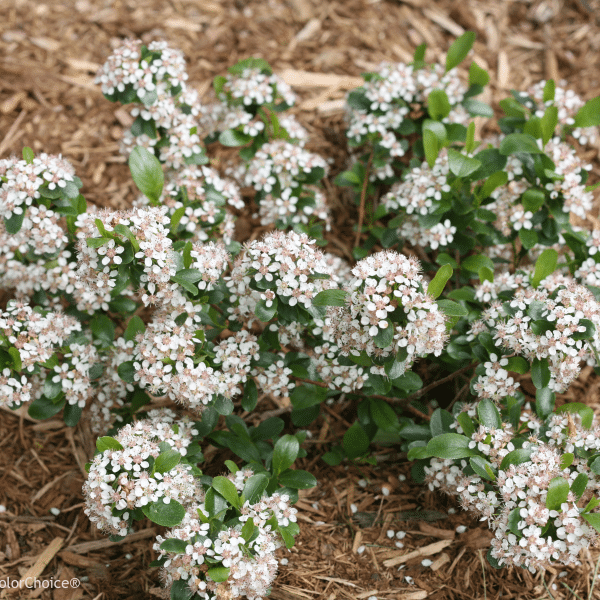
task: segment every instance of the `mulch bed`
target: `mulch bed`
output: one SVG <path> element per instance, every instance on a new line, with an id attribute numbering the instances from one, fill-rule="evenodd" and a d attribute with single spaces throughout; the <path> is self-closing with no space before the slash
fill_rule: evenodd
<path id="1" fill-rule="evenodd" d="M 93 81 L 95 72 L 120 38 L 140 37 L 145 41 L 161 38 L 186 52 L 191 80 L 201 92 L 209 91 L 212 78 L 240 59 L 252 55 L 264 58 L 293 85 L 301 100 L 293 111 L 312 134 L 310 149 L 335 159 L 334 175 L 348 163 L 344 139 L 343 98 L 362 72 L 375 69 L 381 60 L 410 62 L 415 46 L 427 42 L 427 61 L 439 60 L 454 38 L 469 28 L 477 33 L 473 58 L 493 76 L 486 101 L 495 102 L 512 88 L 521 89 L 544 78 L 562 79 L 585 99 L 600 95 L 600 0 L 441 0 L 252 0 L 60 0 L 4 0 L 0 5 L 0 157 L 30 146 L 37 152 L 61 153 L 74 164 L 87 200 L 102 206 L 125 208 L 136 195 L 124 158 L 118 154 L 118 141 L 130 121 L 127 113 L 104 99 Z M 313 426 L 307 456 L 297 466 L 316 474 L 320 486 L 303 494 L 299 504 L 302 532 L 270 595 L 276 600 L 401 599 L 405 600 L 470 598 L 573 599 L 565 584 L 587 599 L 598 552 L 583 554 L 581 567 L 533 575 L 521 569 L 495 571 L 484 561 L 491 534 L 484 525 L 470 519 L 450 500 L 411 482 L 408 464 L 393 448 L 377 450 L 377 465 L 328 467 L 319 457 L 354 419 L 352 403 L 330 406 Z M 147 522 L 122 544 L 113 544 L 95 530 L 82 512 L 84 465 L 93 453 L 94 441 L 84 422 L 73 431 L 55 419 L 37 424 L 24 416 L 0 410 L 0 503 L 8 510 L 0 515 L 0 581 L 35 574 L 46 580 L 82 579 L 82 586 L 11 593 L 0 589 L 0 597 L 76 600 L 156 599 L 160 582 L 157 570 L 146 568 L 154 557 L 150 547 L 158 528 Z M 356 207 L 342 192 L 329 190 L 335 228 L 328 238 L 335 252 L 349 257 L 353 244 Z M 585 402 L 600 412 L 600 380 L 587 368 L 565 398 Z M 250 211 L 241 214 L 236 231 L 241 241 L 257 233 Z M 598 148 L 585 154 L 594 165 L 594 177 L 600 175 Z M 387 534 L 388 530 L 406 532 L 401 550 Z M 269 410 L 278 407 L 266 398 L 259 408 Z M 425 557 L 434 562 L 426 568 L 421 563 Z M 459 524 L 468 527 L 464 533 L 455 532 Z M 221 468 L 214 461 L 208 470 Z"/>

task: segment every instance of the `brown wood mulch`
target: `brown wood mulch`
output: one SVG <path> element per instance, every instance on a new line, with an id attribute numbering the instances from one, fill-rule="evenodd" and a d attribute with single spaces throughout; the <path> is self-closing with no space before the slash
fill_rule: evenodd
<path id="1" fill-rule="evenodd" d="M 23 146 L 68 157 L 83 180 L 85 197 L 99 205 L 125 207 L 135 194 L 124 159 L 118 155 L 118 141 L 128 121 L 127 113 L 105 100 L 93 82 L 95 71 L 122 37 L 164 38 L 187 54 L 190 78 L 202 92 L 208 91 L 212 78 L 240 59 L 251 55 L 265 57 L 301 96 L 295 112 L 312 135 L 311 149 L 333 158 L 338 171 L 348 161 L 343 136 L 343 97 L 363 71 L 374 69 L 381 60 L 410 61 L 415 46 L 428 43 L 427 60 L 440 60 L 453 38 L 468 29 L 478 32 L 472 57 L 492 74 L 488 101 L 496 101 L 513 88 L 521 89 L 544 78 L 562 79 L 585 99 L 600 95 L 600 0 L 328 0 L 30 0 L 4 0 L 0 5 L 0 156 L 20 152 Z M 583 554 L 582 566 L 532 575 L 522 569 L 495 571 L 484 561 L 491 533 L 454 506 L 453 502 L 411 482 L 407 464 L 388 447 L 377 452 L 377 466 L 327 467 L 318 457 L 354 418 L 352 405 L 341 404 L 327 410 L 314 427 L 308 456 L 297 465 L 318 475 L 320 486 L 303 494 L 299 504 L 302 532 L 270 595 L 276 600 L 399 599 L 570 599 L 575 597 L 588 598 L 598 552 Z M 96 532 L 82 512 L 83 466 L 93 452 L 93 439 L 84 424 L 72 432 L 56 420 L 37 424 L 22 416 L 0 410 L 0 503 L 8 509 L 0 515 L 0 580 L 39 576 L 43 580 L 81 579 L 81 586 L 11 593 L 0 588 L 0 598 L 34 598 L 64 600 L 152 599 L 160 583 L 156 569 L 149 570 L 152 538 L 158 530 L 148 522 L 122 544 L 113 544 Z M 339 253 L 350 254 L 356 209 L 343 194 L 331 195 L 336 226 L 330 240 Z M 600 382 L 587 368 L 567 397 L 600 408 Z M 237 229 L 246 238 L 257 224 L 243 214 Z M 403 550 L 396 548 L 386 531 L 406 531 Z M 597 149 L 586 152 L 597 176 L 600 171 Z M 465 533 L 456 533 L 459 524 L 468 527 Z M 421 565 L 425 557 L 433 562 L 428 568 Z M 265 410 L 275 407 L 265 399 Z"/>

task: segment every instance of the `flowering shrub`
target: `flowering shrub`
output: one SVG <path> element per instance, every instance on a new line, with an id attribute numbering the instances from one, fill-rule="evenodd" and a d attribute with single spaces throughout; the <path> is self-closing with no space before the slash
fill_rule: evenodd
<path id="1" fill-rule="evenodd" d="M 471 115 L 493 116 L 492 108 L 474 99 L 490 77 L 473 62 L 467 86 L 456 71 L 474 41 L 469 31 L 450 47 L 445 66 L 424 64 L 424 48 L 418 48 L 412 65 L 384 65 L 348 96 L 348 142 L 360 152 L 354 164 L 334 181 L 352 188 L 360 205 L 354 265 L 323 250 L 331 221 L 321 183 L 328 174 L 328 161 L 306 150 L 307 130 L 282 112 L 295 101 L 287 85 L 260 59 L 246 59 L 215 80 L 215 103 L 203 105 L 188 83 L 183 56 L 162 42 L 126 41 L 103 65 L 97 78 L 107 99 L 129 105 L 135 119 L 121 146 L 141 196 L 122 212 L 87 205 L 72 167 L 64 159 L 24 150 L 23 157 L 0 160 L 0 285 L 13 296 L 0 313 L 0 404 L 11 409 L 27 405 L 30 416 L 41 419 L 61 414 L 69 427 L 86 418 L 100 437 L 84 489 L 87 515 L 101 529 L 118 538 L 129 534 L 136 520 L 147 518 L 169 529 L 153 545 L 171 598 L 265 597 L 277 571 L 277 548 L 291 547 L 299 530 L 293 505 L 299 490 L 317 485 L 313 475 L 292 467 L 308 432 L 281 435 L 287 423 L 275 416 L 250 427 L 235 411 L 256 412 L 259 396 L 268 395 L 290 409 L 293 427 L 308 427 L 320 414 L 320 404 L 345 396 L 356 404 L 356 419 L 341 440 L 322 457 L 330 464 L 368 459 L 369 444 L 383 434 L 409 454 L 415 478 L 459 498 L 464 507 L 488 522 L 495 535 L 488 557 L 493 566 L 521 565 L 533 571 L 550 562 L 575 563 L 580 550 L 596 542 L 599 523 L 597 427 L 589 408 L 556 400 L 578 376 L 583 362 L 600 369 L 599 234 L 571 224 L 572 217 L 585 219 L 593 203 L 593 188 L 587 186 L 589 167 L 568 140 L 591 141 L 600 120 L 600 98 L 584 103 L 550 81 L 501 102 L 500 135 L 476 141 Z M 254 201 L 262 223 L 278 228 L 242 245 L 235 240 L 235 210 Z M 205 441 L 240 457 L 243 468 L 227 460 L 230 475 L 210 478 L 201 471 Z M 458 397 L 429 413 L 424 397 L 439 383 L 460 375 L 468 380 Z M 225 171 L 255 193 L 251 198 L 207 162 L 216 143 L 240 150 Z M 152 405 L 157 397 L 178 404 L 181 415 Z M 523 394 L 522 380 L 532 379 L 536 400 Z"/>

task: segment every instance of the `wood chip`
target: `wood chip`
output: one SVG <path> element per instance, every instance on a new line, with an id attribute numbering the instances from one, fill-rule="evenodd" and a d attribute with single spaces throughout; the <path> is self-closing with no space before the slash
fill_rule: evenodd
<path id="1" fill-rule="evenodd" d="M 287 84 L 296 87 L 325 87 L 330 88 L 334 86 L 341 89 L 351 89 L 362 85 L 364 82 L 362 78 L 358 77 L 321 73 L 310 72 L 292 69 L 287 69 L 279 74 Z"/>
<path id="2" fill-rule="evenodd" d="M 358 530 L 355 535 L 353 544 L 352 549 L 352 553 L 357 555 L 357 551 L 361 544 L 363 536 L 363 532 L 360 530 Z"/>
<path id="3" fill-rule="evenodd" d="M 498 53 L 497 74 L 498 86 L 501 88 L 508 88 L 510 79 L 510 68 L 506 51 L 501 51 Z"/>
<path id="4" fill-rule="evenodd" d="M 442 539 L 454 539 L 456 533 L 455 530 L 448 530 L 437 528 L 424 522 L 419 522 L 418 526 L 421 532 L 426 534 L 432 537 L 436 537 Z"/>
<path id="5" fill-rule="evenodd" d="M 81 568 L 86 568 L 97 564 L 102 560 L 83 556 L 66 550 L 58 553 L 58 557 L 64 561 L 67 564 Z"/>
<path id="6" fill-rule="evenodd" d="M 155 528 L 146 528 L 128 535 L 125 539 L 117 542 L 111 542 L 108 538 L 104 539 L 81 543 L 69 546 L 65 550 L 65 551 L 77 554 L 82 554 L 110 547 L 117 546 L 140 540 L 149 538 L 155 536 L 157 532 Z"/>
<path id="7" fill-rule="evenodd" d="M 432 563 L 431 567 L 430 565 L 431 570 L 435 571 L 439 570 L 442 566 L 450 562 L 451 559 L 447 553 L 443 553 Z"/>
<path id="8" fill-rule="evenodd" d="M 54 539 L 39 556 L 36 561 L 26 572 L 20 579 L 18 586 L 10 589 L 9 593 L 22 589 L 26 589 L 26 584 L 28 579 L 31 580 L 39 577 L 56 554 L 64 542 L 64 538 L 54 538 Z"/>
<path id="9" fill-rule="evenodd" d="M 409 560 L 423 556 L 429 556 L 434 555 L 452 544 L 453 540 L 441 540 L 441 541 L 422 547 L 392 559 L 384 561 L 384 566 L 389 568 L 406 562 Z"/>

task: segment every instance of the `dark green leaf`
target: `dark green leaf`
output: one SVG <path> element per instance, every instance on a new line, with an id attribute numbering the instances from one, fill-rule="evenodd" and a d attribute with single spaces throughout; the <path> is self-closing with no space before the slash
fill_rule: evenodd
<path id="1" fill-rule="evenodd" d="M 546 500 L 546 507 L 550 510 L 559 510 L 562 504 L 566 502 L 568 494 L 570 489 L 568 481 L 562 477 L 559 476 L 552 479 L 549 484 Z"/>
<path id="2" fill-rule="evenodd" d="M 234 483 L 229 479 L 222 476 L 218 476 L 213 479 L 212 483 L 212 487 L 234 507 L 238 508 L 240 505 L 240 499 Z"/>
<path id="3" fill-rule="evenodd" d="M 180 462 L 182 457 L 175 449 L 170 449 L 162 453 L 155 459 L 154 468 L 155 472 L 161 473 L 165 473 L 171 471 Z"/>
<path id="4" fill-rule="evenodd" d="M 357 421 L 345 432 L 343 440 L 343 447 L 348 458 L 352 459 L 365 454 L 368 449 L 370 443 L 369 438 L 362 427 Z"/>
<path id="5" fill-rule="evenodd" d="M 222 566 L 218 566 L 212 568 L 207 571 L 207 576 L 213 581 L 218 583 L 227 581 L 228 577 L 229 579 L 230 569 Z"/>
<path id="6" fill-rule="evenodd" d="M 454 433 L 446 433 L 431 439 L 427 445 L 427 450 L 431 456 L 447 459 L 455 459 L 468 457 L 478 455 L 477 450 L 469 448 L 470 439 L 465 436 Z"/>
<path id="7" fill-rule="evenodd" d="M 275 446 L 272 461 L 272 467 L 274 475 L 278 475 L 292 465 L 297 458 L 300 448 L 298 440 L 295 436 L 289 435 L 285 435 L 279 439 Z"/>
<path id="8" fill-rule="evenodd" d="M 535 138 L 529 134 L 519 133 L 511 133 L 504 137 L 500 145 L 500 153 L 503 155 L 508 155 L 517 153 L 540 154 L 543 152 L 539 147 Z"/>
<path id="9" fill-rule="evenodd" d="M 588 101 L 578 112 L 575 117 L 574 127 L 592 127 L 600 125 L 600 97 L 596 97 Z"/>
<path id="10" fill-rule="evenodd" d="M 434 298 L 438 298 L 441 294 L 447 282 L 453 274 L 453 269 L 449 264 L 445 264 L 438 270 L 435 276 L 428 285 L 427 292 L 430 295 Z"/>
<path id="11" fill-rule="evenodd" d="M 129 157 L 129 165 L 134 182 L 140 191 L 150 200 L 152 204 L 157 204 L 161 196 L 164 183 L 164 175 L 161 164 L 155 156 L 145 148 L 137 146 L 132 151 Z"/>
<path id="12" fill-rule="evenodd" d="M 547 387 L 550 381 L 551 375 L 547 358 L 542 359 L 534 358 L 531 365 L 531 375 L 533 384 L 538 390 Z"/>
<path id="13" fill-rule="evenodd" d="M 446 59 L 446 72 L 448 72 L 459 64 L 465 59 L 472 47 L 476 37 L 475 33 L 471 31 L 467 31 L 458 38 L 457 38 L 448 51 Z"/>
<path id="14" fill-rule="evenodd" d="M 532 282 L 532 287 L 537 288 L 542 280 L 543 280 L 548 276 L 553 273 L 556 268 L 558 258 L 558 254 L 556 250 L 550 248 L 545 250 L 544 250 L 537 260 L 535 266 L 535 270 Z"/>
<path id="15" fill-rule="evenodd" d="M 345 306 L 348 293 L 347 291 L 338 289 L 331 289 L 327 290 L 324 290 L 318 293 L 314 298 L 312 302 L 313 306 Z"/>
<path id="16" fill-rule="evenodd" d="M 502 426 L 502 422 L 499 411 L 493 402 L 488 399 L 482 399 L 477 406 L 477 411 L 480 422 L 486 427 L 500 429 Z"/>
<path id="17" fill-rule="evenodd" d="M 115 438 L 108 436 L 103 436 L 105 437 L 98 438 L 96 442 L 96 447 L 99 452 L 103 452 L 107 450 L 123 450 L 123 446 Z"/>
<path id="18" fill-rule="evenodd" d="M 318 482 L 314 476 L 306 471 L 302 470 L 287 470 L 280 474 L 278 480 L 281 485 L 295 489 L 308 489 L 316 486 Z"/>

